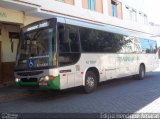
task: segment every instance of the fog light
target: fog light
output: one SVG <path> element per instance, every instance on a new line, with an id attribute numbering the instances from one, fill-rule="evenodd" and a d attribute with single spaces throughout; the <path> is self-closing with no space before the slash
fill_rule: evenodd
<path id="1" fill-rule="evenodd" d="M 18 82 L 21 80 L 18 78 L 16 78 L 15 81 Z"/>

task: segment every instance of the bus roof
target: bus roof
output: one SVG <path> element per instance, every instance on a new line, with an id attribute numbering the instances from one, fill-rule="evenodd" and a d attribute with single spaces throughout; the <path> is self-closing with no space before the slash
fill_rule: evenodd
<path id="1" fill-rule="evenodd" d="M 155 39 L 156 40 L 157 38 L 153 36 L 156 36 L 156 32 L 155 35 L 152 30 L 153 28 L 154 30 L 154 28 L 150 26 L 149 25 L 147 29 L 151 29 L 148 31 L 152 31 L 153 32 L 144 31 L 140 31 L 138 27 L 135 30 L 135 26 L 133 29 L 131 26 L 128 26 L 126 29 L 127 24 L 124 24 L 124 26 L 118 26 L 117 24 L 113 25 L 105 23 L 98 22 L 85 20 L 75 19 L 67 18 L 59 17 L 55 17 L 57 18 L 57 22 L 64 23 L 72 25 L 74 25 L 82 27 L 90 28 L 100 30 L 116 33 L 126 35 L 138 37 L 149 38 Z M 140 25 L 139 27 L 141 27 Z"/>

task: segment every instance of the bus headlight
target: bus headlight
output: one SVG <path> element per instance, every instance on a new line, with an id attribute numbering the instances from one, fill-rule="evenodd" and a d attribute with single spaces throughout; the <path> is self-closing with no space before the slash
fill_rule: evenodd
<path id="1" fill-rule="evenodd" d="M 45 77 L 41 77 L 40 80 L 41 81 L 46 81 L 53 80 L 55 78 L 52 76 L 43 76 Z"/>
<path id="2" fill-rule="evenodd" d="M 45 76 L 44 79 L 45 81 L 49 81 L 49 76 Z"/>
<path id="3" fill-rule="evenodd" d="M 18 78 L 16 78 L 15 81 L 18 82 L 21 80 Z"/>

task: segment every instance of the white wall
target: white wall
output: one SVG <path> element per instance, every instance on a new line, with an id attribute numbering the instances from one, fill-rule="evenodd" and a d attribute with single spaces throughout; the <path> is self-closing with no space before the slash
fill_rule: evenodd
<path id="1" fill-rule="evenodd" d="M 43 19 L 39 17 L 28 16 L 24 16 L 24 21 L 23 25 L 25 26 L 29 24 L 37 21 Z"/>

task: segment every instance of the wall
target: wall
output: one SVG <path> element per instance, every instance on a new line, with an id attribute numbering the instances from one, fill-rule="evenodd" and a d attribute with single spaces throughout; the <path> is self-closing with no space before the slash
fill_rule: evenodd
<path id="1" fill-rule="evenodd" d="M 111 5 L 111 0 L 107 0 L 108 2 L 108 15 L 111 16 L 112 16 L 112 12 Z"/>
<path id="2" fill-rule="evenodd" d="M 95 0 L 96 6 L 96 11 L 102 13 L 103 13 L 103 1 L 101 0 Z"/>
<path id="3" fill-rule="evenodd" d="M 82 0 L 82 7 L 86 9 L 88 8 L 88 0 Z"/>
<path id="4" fill-rule="evenodd" d="M 118 12 L 118 18 L 123 19 L 122 4 L 121 2 L 118 2 L 117 8 Z"/>
<path id="5" fill-rule="evenodd" d="M 65 3 L 69 4 L 74 5 L 74 0 L 65 0 Z"/>
<path id="6" fill-rule="evenodd" d="M 0 15 L 1 13 L 0 18 L 1 23 L 2 21 L 7 22 L 16 23 L 23 24 L 23 12 L 15 10 L 8 9 L 0 7 Z"/>
<path id="7" fill-rule="evenodd" d="M 95 6 L 96 4 L 95 8 L 95 12 L 96 11 L 100 13 L 103 13 L 103 1 L 101 0 L 95 0 Z M 88 9 L 88 0 L 82 0 L 82 8 Z"/>
<path id="8" fill-rule="evenodd" d="M 28 16 L 24 16 L 24 21 L 23 26 L 25 26 L 29 24 L 37 21 L 42 20 L 42 18 L 38 17 Z"/>

